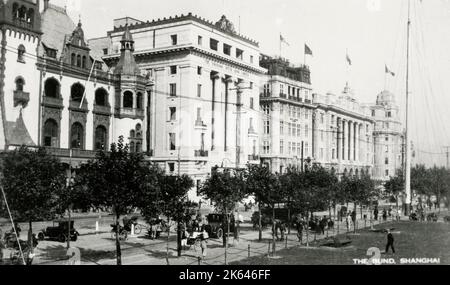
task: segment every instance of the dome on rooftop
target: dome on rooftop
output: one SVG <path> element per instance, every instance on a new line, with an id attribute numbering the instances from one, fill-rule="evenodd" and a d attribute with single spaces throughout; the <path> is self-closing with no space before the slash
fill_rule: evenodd
<path id="1" fill-rule="evenodd" d="M 376 104 L 379 105 L 388 105 L 395 104 L 395 95 L 389 91 L 385 90 L 379 94 L 377 95 L 377 99 Z"/>

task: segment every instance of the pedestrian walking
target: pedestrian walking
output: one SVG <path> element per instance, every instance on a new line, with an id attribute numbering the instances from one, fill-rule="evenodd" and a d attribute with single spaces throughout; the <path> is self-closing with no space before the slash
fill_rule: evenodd
<path id="1" fill-rule="evenodd" d="M 209 236 L 205 228 L 203 228 L 202 235 L 201 233 L 200 237 L 201 242 L 202 256 L 203 261 L 206 257 L 207 255 L 207 242 L 209 238 Z"/>
<path id="2" fill-rule="evenodd" d="M 302 243 L 303 229 L 304 228 L 303 219 L 302 219 L 298 221 L 297 221 L 296 225 L 297 235 L 298 238 L 300 243 Z"/>
<path id="3" fill-rule="evenodd" d="M 383 221 L 387 221 L 387 212 L 385 208 L 383 211 L 382 218 L 383 216 Z"/>
<path id="4" fill-rule="evenodd" d="M 401 216 L 401 212 L 402 213 L 400 209 L 398 209 L 397 221 L 400 221 Z"/>
<path id="5" fill-rule="evenodd" d="M 350 229 L 351 221 L 351 214 L 349 213 L 346 218 L 346 223 L 347 231 L 351 230 Z"/>
<path id="6" fill-rule="evenodd" d="M 0 238 L 0 264 L 3 264 L 3 259 L 4 255 L 3 250 L 5 246 L 3 242 L 2 238 Z"/>
<path id="7" fill-rule="evenodd" d="M 374 212 L 374 219 L 377 220 L 378 220 L 378 216 L 379 212 L 377 207 L 375 207 Z"/>
<path id="8" fill-rule="evenodd" d="M 387 243 L 385 251 L 386 255 L 388 252 L 389 248 L 391 248 L 393 253 L 395 254 L 394 243 L 394 239 L 393 235 L 390 230 L 387 230 Z"/>

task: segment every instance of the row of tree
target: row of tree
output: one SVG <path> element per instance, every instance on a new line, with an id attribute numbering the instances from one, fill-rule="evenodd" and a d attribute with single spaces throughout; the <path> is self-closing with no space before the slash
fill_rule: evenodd
<path id="1" fill-rule="evenodd" d="M 14 220 L 29 222 L 29 243 L 32 243 L 32 222 L 53 219 L 73 209 L 84 210 L 95 209 L 114 212 L 116 223 L 116 230 L 120 231 L 119 222 L 121 217 L 137 210 L 149 221 L 159 216 L 164 216 L 169 226 L 167 237 L 169 238 L 170 225 L 178 224 L 178 254 L 181 255 L 181 237 L 180 224 L 189 221 L 199 207 L 188 199 L 188 191 L 194 187 L 194 181 L 188 176 L 169 176 L 155 164 L 145 160 L 142 154 L 131 152 L 121 137 L 117 144 L 112 144 L 109 152 L 98 152 L 96 158 L 82 165 L 77 171 L 73 179 L 67 179 L 67 165 L 62 164 L 60 160 L 47 153 L 45 149 L 33 150 L 23 147 L 15 151 L 4 153 L 1 166 L 2 184 Z M 274 219 L 275 206 L 281 203 L 292 212 L 301 213 L 308 217 L 315 211 L 332 210 L 336 213 L 336 205 L 352 203 L 363 206 L 377 198 L 374 183 L 369 176 L 337 178 L 336 174 L 318 166 L 312 166 L 303 171 L 292 168 L 281 174 L 274 174 L 266 167 L 258 165 L 250 165 L 245 169 L 223 169 L 216 167 L 199 189 L 200 194 L 213 203 L 217 211 L 224 214 L 228 217 L 244 199 L 250 196 L 254 198 L 258 205 L 260 215 L 259 230 L 259 238 L 262 239 L 261 213 L 263 208 L 272 210 Z M 121 250 L 118 232 L 116 238 L 117 264 L 121 265 Z M 3 217 L 9 216 L 3 199 L 0 208 Z M 225 238 L 229 234 L 224 234 L 224 248 L 227 244 Z"/>
<path id="2" fill-rule="evenodd" d="M 336 174 L 316 165 L 308 168 L 304 172 L 292 167 L 282 174 L 272 173 L 269 168 L 259 165 L 250 165 L 245 169 L 228 169 L 214 168 L 211 175 L 201 187 L 200 193 L 212 202 L 216 208 L 227 217 L 232 213 L 243 199 L 250 196 L 254 198 L 258 206 L 259 218 L 259 240 L 262 240 L 262 209 L 272 209 L 272 222 L 275 223 L 275 208 L 280 204 L 287 208 L 289 213 L 300 213 L 306 217 L 312 216 L 313 212 L 327 210 L 331 212 L 333 208 L 336 215 L 336 205 L 345 204 L 353 203 L 356 211 L 356 205 L 364 206 L 370 205 L 371 201 L 377 200 L 379 195 L 375 188 L 374 181 L 367 175 L 338 178 Z M 224 246 L 226 246 L 225 234 L 224 236 Z"/>
<path id="3" fill-rule="evenodd" d="M 416 165 L 411 170 L 411 188 L 418 197 L 418 203 L 422 206 L 431 202 L 431 198 L 434 197 L 439 208 L 443 201 L 448 208 L 450 204 L 450 170 L 443 167 L 427 167 L 424 165 Z M 396 201 L 398 206 L 400 196 L 401 196 L 405 189 L 403 172 L 399 169 L 395 177 L 391 177 L 384 185 L 387 193 L 393 201 Z"/>
<path id="4" fill-rule="evenodd" d="M 189 176 L 167 176 L 164 171 L 154 164 L 145 160 L 142 154 L 130 152 L 127 146 L 120 137 L 118 144 L 112 144 L 110 152 L 98 152 L 95 159 L 83 164 L 77 171 L 72 180 L 67 178 L 67 167 L 56 158 L 47 153 L 45 149 L 31 150 L 25 147 L 3 154 L 1 171 L 2 175 L 2 186 L 4 190 L 5 197 L 0 204 L 0 211 L 3 217 L 9 216 L 5 201 L 7 201 L 11 214 L 15 221 L 29 222 L 28 243 L 32 245 L 32 224 L 36 221 L 47 221 L 59 217 L 63 217 L 66 212 L 74 209 L 81 210 L 89 210 L 93 209 L 113 212 L 116 220 L 116 248 L 117 264 L 121 265 L 121 250 L 119 238 L 120 222 L 120 217 L 138 210 L 149 221 L 160 216 L 165 217 L 169 226 L 168 233 L 169 237 L 171 223 L 182 223 L 196 213 L 197 204 L 188 201 L 188 192 L 195 184 Z"/>

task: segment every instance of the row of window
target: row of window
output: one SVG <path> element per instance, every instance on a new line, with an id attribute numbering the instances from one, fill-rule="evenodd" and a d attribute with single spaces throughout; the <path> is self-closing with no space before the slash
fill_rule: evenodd
<path id="1" fill-rule="evenodd" d="M 60 130 L 57 122 L 53 119 L 49 119 L 44 123 L 43 142 L 44 147 L 52 147 L 56 148 L 60 146 L 59 145 Z M 85 135 L 84 128 L 81 123 L 75 122 L 77 123 L 72 124 L 70 131 L 70 148 L 75 149 L 85 149 L 84 141 Z M 107 134 L 108 132 L 105 126 L 100 125 L 95 129 L 94 134 L 94 150 L 107 150 Z"/>
<path id="2" fill-rule="evenodd" d="M 309 100 L 310 91 L 308 89 L 300 88 L 289 85 L 287 85 L 287 95 L 290 96 L 297 97 L 295 98 L 299 99 L 303 97 L 306 99 L 304 100 Z M 285 94 L 285 88 L 284 84 L 280 84 L 280 94 L 286 95 Z M 303 94 L 304 96 L 301 95 Z"/>
<path id="3" fill-rule="evenodd" d="M 53 119 L 49 119 L 44 123 L 43 140 L 43 145 L 47 147 L 59 148 L 60 129 L 57 122 Z M 76 121 L 71 127 L 70 132 L 70 149 L 85 149 L 85 131 L 83 125 Z M 108 150 L 108 131 L 106 127 L 101 124 L 94 129 L 94 150 Z M 131 152 L 142 152 L 142 134 L 141 125 L 137 124 L 136 128 L 130 131 L 129 146 Z"/>
<path id="4" fill-rule="evenodd" d="M 390 111 L 386 111 L 385 113 L 385 117 L 387 118 L 391 118 L 392 116 L 392 112 Z M 374 110 L 372 110 L 372 117 L 375 117 L 376 115 L 376 111 Z"/>
<path id="5" fill-rule="evenodd" d="M 299 157 L 301 157 L 302 153 L 302 144 L 300 143 L 292 142 L 288 142 L 287 150 L 287 154 L 292 155 L 290 154 L 295 155 Z M 309 144 L 310 143 L 306 142 L 304 144 L 304 151 L 303 155 L 306 156 L 308 156 L 309 152 Z M 283 155 L 284 153 L 284 141 L 282 140 L 280 140 L 280 154 Z"/>
<path id="6" fill-rule="evenodd" d="M 238 59 L 243 60 L 244 51 L 238 48 L 235 48 L 235 53 L 236 54 L 232 55 L 232 46 L 229 45 L 224 43 L 223 46 L 223 53 L 226 55 L 230 56 L 234 56 Z M 213 38 L 210 38 L 209 46 L 211 50 L 218 51 L 219 47 L 219 41 Z M 174 46 L 178 45 L 178 35 L 175 34 L 170 36 L 171 40 L 171 44 Z M 197 43 L 199 46 L 203 46 L 203 37 L 199 35 Z M 254 60 L 254 56 L 250 55 L 250 63 L 253 64 Z"/>

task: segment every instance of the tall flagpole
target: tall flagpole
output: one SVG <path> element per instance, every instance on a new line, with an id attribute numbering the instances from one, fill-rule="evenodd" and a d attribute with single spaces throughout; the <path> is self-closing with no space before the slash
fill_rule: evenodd
<path id="1" fill-rule="evenodd" d="M 406 82 L 406 131 L 405 138 L 406 142 L 405 145 L 406 151 L 405 149 L 406 154 L 405 173 L 406 171 L 405 178 L 405 192 L 406 196 L 405 203 L 405 215 L 409 216 L 411 209 L 411 199 L 412 201 L 411 192 L 411 148 L 409 126 L 409 118 L 410 114 L 409 109 L 409 66 L 410 44 L 410 30 L 411 26 L 410 9 L 411 0 L 408 0 L 408 12 L 407 35 L 407 59 Z"/>
<path id="2" fill-rule="evenodd" d="M 280 53 L 280 60 L 282 57 L 282 36 L 280 32 L 280 39 L 279 37 L 280 44 L 279 42 L 280 47 L 279 45 Z"/>

